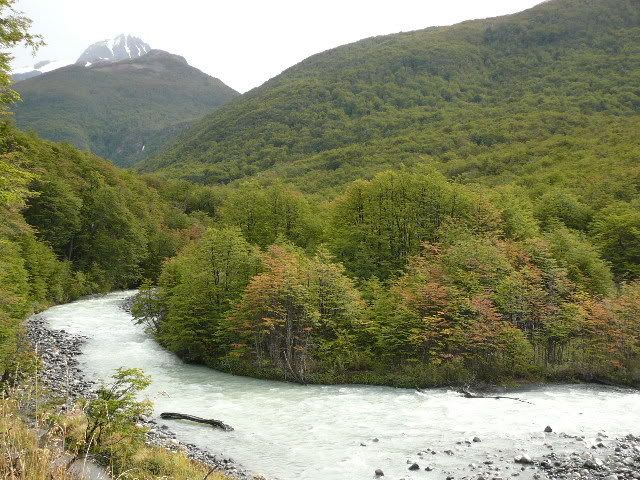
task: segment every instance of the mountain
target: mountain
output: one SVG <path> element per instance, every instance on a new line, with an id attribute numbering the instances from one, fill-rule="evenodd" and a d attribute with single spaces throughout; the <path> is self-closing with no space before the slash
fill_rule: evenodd
<path id="1" fill-rule="evenodd" d="M 76 63 L 85 66 L 98 62 L 115 62 L 123 60 L 137 58 L 149 52 L 152 48 L 141 39 L 131 35 L 122 34 L 114 38 L 100 41 L 93 44 L 84 51 L 77 60 Z"/>
<path id="2" fill-rule="evenodd" d="M 337 188 L 349 181 L 386 169 L 425 163 L 437 166 L 450 176 L 466 180 L 531 182 L 532 175 L 568 184 L 587 173 L 582 168 L 598 171 L 608 164 L 608 177 L 629 175 L 630 153 L 639 146 L 637 132 L 640 114 L 640 0 L 551 0 L 518 14 L 366 39 L 312 56 L 196 123 L 170 147 L 144 162 L 140 168 L 207 183 L 223 183 L 255 175 L 271 178 L 284 178 L 309 192 Z"/>
<path id="3" fill-rule="evenodd" d="M 130 35 L 122 34 L 114 38 L 100 41 L 93 44 L 86 49 L 77 60 L 76 64 L 88 67 L 94 63 L 103 62 L 115 62 L 128 59 L 137 58 L 149 52 L 152 48 L 140 38 Z M 35 64 L 29 65 L 24 65 L 13 69 L 12 76 L 14 83 L 43 74 L 68 65 L 69 62 L 54 60 L 39 60 Z"/>
<path id="4" fill-rule="evenodd" d="M 79 62 L 14 84 L 23 100 L 14 106 L 15 119 L 18 126 L 35 131 L 49 140 L 70 142 L 80 148 L 89 150 L 120 165 L 131 165 L 155 152 L 192 122 L 236 97 L 238 93 L 218 79 L 212 77 L 189 65 L 183 57 L 158 50 L 152 50 L 138 56 L 147 46 L 134 37 L 120 36 L 106 47 L 118 59 L 127 50 L 134 58 L 116 61 L 80 62 L 101 53 L 100 43 L 91 47 L 80 57 Z"/>

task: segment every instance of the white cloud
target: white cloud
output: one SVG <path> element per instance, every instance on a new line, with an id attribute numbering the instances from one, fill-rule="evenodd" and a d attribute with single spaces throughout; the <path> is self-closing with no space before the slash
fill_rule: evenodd
<path id="1" fill-rule="evenodd" d="M 17 7 L 34 20 L 33 32 L 43 34 L 48 45 L 38 53 L 37 59 L 67 60 L 71 64 L 89 44 L 125 32 L 136 34 L 152 46 L 185 56 L 189 63 L 222 80 L 241 92 L 259 85 L 288 67 L 315 53 L 370 36 L 418 29 L 436 25 L 446 25 L 465 20 L 513 13 L 535 5 L 541 0 L 397 0 L 393 1 L 363 0 L 325 0 L 321 1 L 287 0 L 181 0 L 177 3 L 158 0 L 18 0 Z M 27 51 L 15 51 L 17 66 L 34 62 Z"/>

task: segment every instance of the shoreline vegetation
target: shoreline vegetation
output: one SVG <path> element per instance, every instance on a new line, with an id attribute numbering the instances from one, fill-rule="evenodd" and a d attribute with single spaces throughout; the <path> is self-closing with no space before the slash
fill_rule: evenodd
<path id="1" fill-rule="evenodd" d="M 426 168 L 418 172 L 384 172 L 369 180 L 357 181 L 323 209 L 323 223 L 319 226 L 306 198 L 288 187 L 243 188 L 228 197 L 221 207 L 220 222 L 163 264 L 157 284 L 145 283 L 132 310 L 135 318 L 165 347 L 187 361 L 206 365 L 230 373 L 308 383 L 366 383 L 410 387 L 548 381 L 589 381 L 640 386 L 640 285 L 632 274 L 616 276 L 591 237 L 552 218 L 545 229 L 532 204 L 513 189 L 498 190 L 457 184 Z"/>

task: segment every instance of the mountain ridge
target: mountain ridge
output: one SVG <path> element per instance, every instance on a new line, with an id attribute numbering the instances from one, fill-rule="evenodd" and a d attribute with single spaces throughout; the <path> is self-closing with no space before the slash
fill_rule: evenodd
<path id="1" fill-rule="evenodd" d="M 26 129 L 32 129 L 49 140 L 70 142 L 82 149 L 87 149 L 120 165 L 131 165 L 152 153 L 192 122 L 239 95 L 219 79 L 211 76 L 189 65 L 183 57 L 159 50 L 151 50 L 142 56 L 113 62 L 99 62 L 86 66 L 77 63 L 19 82 L 14 86 L 24 99 L 13 107 L 17 125 Z"/>

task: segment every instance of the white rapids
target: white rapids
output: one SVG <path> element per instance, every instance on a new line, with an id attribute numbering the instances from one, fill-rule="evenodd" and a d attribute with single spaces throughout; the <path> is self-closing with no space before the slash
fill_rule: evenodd
<path id="1" fill-rule="evenodd" d="M 502 399 L 468 399 L 446 389 L 435 389 L 422 392 L 405 389 L 364 386 L 306 386 L 227 375 L 204 367 L 186 364 L 159 346 L 119 305 L 135 291 L 113 293 L 52 308 L 43 313 L 51 328 L 88 336 L 79 362 L 89 378 L 106 379 L 120 366 L 142 368 L 154 381 L 146 394 L 155 402 L 156 413 L 174 411 L 221 420 L 235 428 L 234 432 L 222 432 L 204 425 L 157 420 L 167 424 L 180 440 L 231 458 L 242 466 L 271 480 L 343 480 L 372 478 L 375 468 L 383 469 L 386 479 L 443 479 L 449 475 L 474 477 L 470 465 L 494 459 L 497 466 L 503 457 L 503 475 L 518 471 L 522 478 L 531 478 L 534 470 L 522 472 L 513 463 L 514 456 L 525 452 L 534 457 L 548 452 L 551 443 L 557 452 L 579 444 L 588 449 L 600 431 L 612 437 L 640 431 L 640 394 L 633 391 L 593 386 L 553 385 L 522 389 L 508 394 L 531 403 Z M 542 431 L 548 424 L 557 432 L 586 437 L 583 443 L 556 434 L 546 435 Z M 408 471 L 408 462 L 416 461 L 422 468 L 418 471 Z M 482 439 L 480 443 L 464 442 L 476 436 Z M 417 454 L 428 449 L 436 450 L 437 454 Z M 430 473 L 423 469 L 428 465 L 434 468 Z"/>

